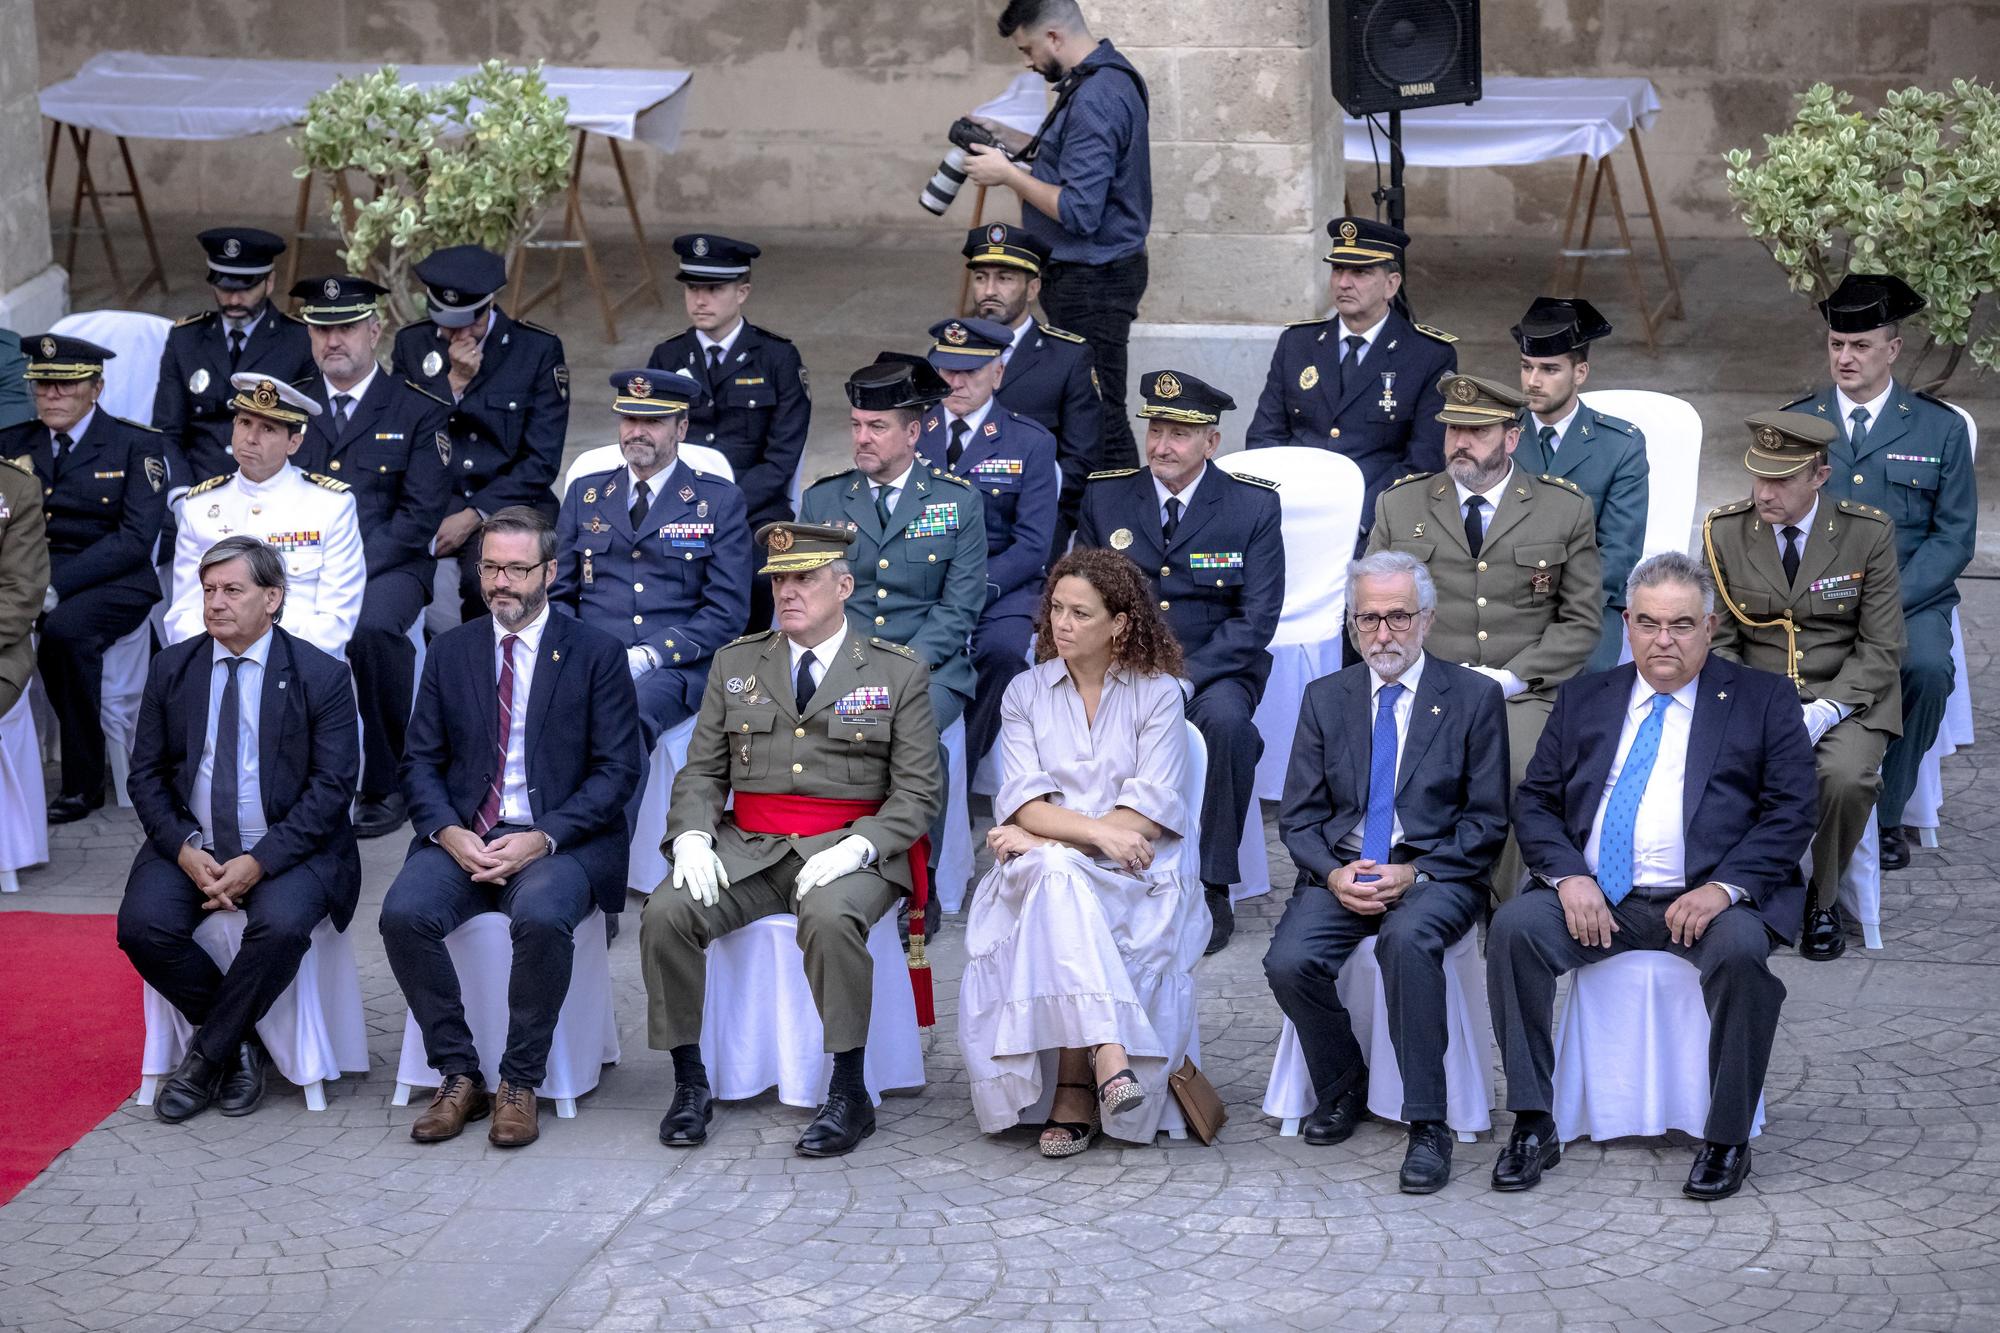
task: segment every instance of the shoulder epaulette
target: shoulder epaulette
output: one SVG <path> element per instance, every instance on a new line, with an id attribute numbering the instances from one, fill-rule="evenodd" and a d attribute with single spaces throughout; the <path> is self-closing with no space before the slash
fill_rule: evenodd
<path id="1" fill-rule="evenodd" d="M 1892 522 L 1888 515 L 1881 509 L 1854 501 L 1842 499 L 1839 503 L 1840 511 L 1871 519 L 1887 524 Z"/>
<path id="2" fill-rule="evenodd" d="M 1956 410 L 1951 403 L 1924 390 L 1911 390 L 1912 394 L 1916 397 L 1932 404 L 1953 412 L 1956 416 Z"/>
<path id="3" fill-rule="evenodd" d="M 1329 323 L 1335 317 L 1331 316 L 1324 316 L 1289 322 L 1283 327 L 1290 328 L 1313 327 Z"/>
<path id="4" fill-rule="evenodd" d="M 126 418 L 113 416 L 118 421 L 122 424 L 154 434 L 160 434 L 159 429 L 148 424 L 135 421 Z"/>
<path id="5" fill-rule="evenodd" d="M 934 467 L 931 471 L 935 479 L 952 483 L 970 489 L 976 489 L 971 481 L 966 478 Z"/>
<path id="6" fill-rule="evenodd" d="M 917 654 L 908 646 L 894 643 L 883 639 L 871 636 L 870 642 L 873 646 L 894 652 L 908 658 L 915 659 Z"/>
<path id="7" fill-rule="evenodd" d="M 1810 403 L 1818 395 L 1814 394 L 1807 394 L 1782 405 L 1781 410 L 1789 410 Z"/>
<path id="8" fill-rule="evenodd" d="M 330 491 L 338 493 L 346 493 L 351 489 L 349 484 L 318 473 L 309 472 L 305 474 L 312 483 Z"/>
<path id="9" fill-rule="evenodd" d="M 724 647 L 732 647 L 743 644 L 764 642 L 781 632 L 774 629 L 745 634 L 731 641 Z"/>
<path id="10" fill-rule="evenodd" d="M 1622 434 L 1633 436 L 1639 433 L 1638 428 L 1635 424 L 1624 419 L 1601 413 L 1597 413 L 1597 424 Z"/>
<path id="11" fill-rule="evenodd" d="M 1409 483 L 1424 480 L 1434 474 L 1428 472 L 1417 472 L 1402 476 L 1389 483 L 1385 489 L 1394 489 Z"/>
<path id="12" fill-rule="evenodd" d="M 761 326 L 750 325 L 760 336 L 780 343 L 791 344 L 791 339 Z"/>
<path id="13" fill-rule="evenodd" d="M 1583 494 L 1580 488 L 1572 480 L 1550 474 L 1539 474 L 1538 479 L 1546 484 L 1558 487 L 1579 495 Z"/>
<path id="14" fill-rule="evenodd" d="M 826 473 L 815 479 L 809 486 L 817 486 L 824 483 L 845 478 L 853 474 L 857 469 L 851 467 Z"/>
<path id="15" fill-rule="evenodd" d="M 1273 491 L 1278 491 L 1279 483 L 1248 473 L 1236 472 L 1228 474 L 1233 476 L 1235 480 Z"/>
<path id="16" fill-rule="evenodd" d="M 1747 511 L 1753 506 L 1754 501 L 1748 497 L 1716 507 L 1709 512 L 1708 519 L 1713 519 Z"/>
<path id="17" fill-rule="evenodd" d="M 0 458 L 0 462 L 10 465 L 31 476 L 35 475 L 32 462 L 28 456 L 24 455 L 18 457 Z"/>
<path id="18" fill-rule="evenodd" d="M 454 408 L 455 404 L 433 393 L 419 384 L 411 380 L 406 379 L 401 382 L 408 388 L 421 395 L 448 408 Z"/>
<path id="19" fill-rule="evenodd" d="M 1083 344 L 1087 341 L 1082 335 L 1044 323 L 1039 325 L 1042 331 L 1058 339 L 1077 344 Z"/>
<path id="20" fill-rule="evenodd" d="M 1087 481 L 1096 481 L 1120 478 L 1136 474 L 1141 469 L 1135 468 L 1126 468 L 1095 471 L 1088 475 Z"/>
<path id="21" fill-rule="evenodd" d="M 178 328 L 197 324 L 215 317 L 220 313 L 217 309 L 211 308 L 209 309 L 191 314 L 175 321 L 174 327 Z"/>
<path id="22" fill-rule="evenodd" d="M 531 321 L 515 317 L 513 322 L 518 327 L 525 328 L 560 341 L 560 336 L 547 328 Z"/>
<path id="23" fill-rule="evenodd" d="M 222 485 L 229 480 L 233 473 L 225 473 L 204 480 L 191 487 L 187 493 L 190 496 L 198 495 Z"/>
<path id="24" fill-rule="evenodd" d="M 1455 343 L 1459 340 L 1456 336 L 1431 326 L 1420 323 L 1413 323 L 1413 328 L 1418 332 L 1439 341 L 1449 344 Z"/>

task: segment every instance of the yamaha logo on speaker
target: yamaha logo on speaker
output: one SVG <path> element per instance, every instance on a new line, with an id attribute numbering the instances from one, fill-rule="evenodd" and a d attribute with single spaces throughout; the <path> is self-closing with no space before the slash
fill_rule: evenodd
<path id="1" fill-rule="evenodd" d="M 1421 97 L 1435 94 L 1437 90 L 1436 84 L 1431 82 L 1399 84 L 1398 93 L 1404 97 Z"/>

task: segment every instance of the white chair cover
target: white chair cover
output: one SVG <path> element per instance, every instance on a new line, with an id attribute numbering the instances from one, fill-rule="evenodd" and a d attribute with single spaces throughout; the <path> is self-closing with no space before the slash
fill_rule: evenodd
<path id="1" fill-rule="evenodd" d="M 1694 965 L 1664 951 L 1634 950 L 1572 972 L 1570 999 L 1557 1027 L 1553 1115 L 1560 1141 L 1658 1136 L 1671 1129 L 1702 1137 L 1710 1100 L 1707 1051 L 1711 1028 Z M 1760 1134 L 1765 1106 L 1761 1096 L 1750 1132 Z"/>
<path id="2" fill-rule="evenodd" d="M 151 624 L 143 622 L 108 648 L 103 659 L 100 701 L 100 721 L 104 733 L 107 762 L 114 785 L 116 802 L 124 808 L 131 805 L 127 788 L 130 760 L 135 739 L 136 723 L 151 657 Z"/>
<path id="3" fill-rule="evenodd" d="M 684 764 L 695 721 L 692 716 L 661 734 L 652 752 L 645 793 L 640 805 L 628 855 L 628 889 L 647 895 L 662 884 L 671 872 L 671 862 L 662 850 L 674 776 Z"/>
<path id="4" fill-rule="evenodd" d="M 1951 617 L 1954 684 L 1936 740 L 1920 766 L 1917 785 L 1905 811 L 1905 824 L 1918 830 L 1921 844 L 1927 847 L 1937 847 L 1937 830 L 1941 822 L 1942 791 L 1941 760 L 1974 743 L 1974 727 L 1970 683 L 1958 610 L 1954 609 Z M 1965 408 L 1951 403 L 1966 425 L 1970 453 L 1976 459 L 1978 436 L 1977 422 Z"/>
<path id="5" fill-rule="evenodd" d="M 783 1104 L 814 1109 L 823 1103 L 832 1072 L 832 1057 L 823 1050 L 824 1030 L 806 980 L 795 915 L 781 914 L 758 919 L 710 943 L 701 1046 L 715 1095 L 723 1101 L 753 1098 L 775 1086 Z M 886 1089 L 921 1088 L 925 1082 L 922 1047 L 907 963 L 899 939 L 894 909 L 875 921 L 867 943 L 874 966 L 871 1014 L 863 1074 L 874 1103 Z"/>
<path id="6" fill-rule="evenodd" d="M 1444 957 L 1448 1035 L 1445 1063 L 1447 1091 L 1446 1123 L 1465 1142 L 1491 1127 L 1492 1036 L 1483 966 L 1477 952 L 1475 928 L 1446 950 Z M 1403 1085 L 1393 1045 L 1381 973 L 1375 957 L 1376 940 L 1371 935 L 1358 946 L 1336 980 L 1336 992 L 1348 1010 L 1368 1065 L 1367 1110 L 1381 1119 L 1401 1121 Z M 1282 1135 L 1298 1134 L 1298 1122 L 1313 1110 L 1318 1100 L 1293 1023 L 1287 1017 L 1282 1028 L 1263 1105 L 1264 1114 L 1282 1120 Z"/>
<path id="7" fill-rule="evenodd" d="M 1583 392 L 1581 401 L 1600 412 L 1629 421 L 1644 432 L 1649 475 L 1648 517 L 1641 558 L 1669 551 L 1689 551 L 1696 510 L 1703 429 L 1699 414 L 1689 402 L 1667 394 L 1643 390 L 1609 389 Z"/>
<path id="8" fill-rule="evenodd" d="M 962 715 L 947 726 L 941 738 L 946 758 L 947 805 L 943 825 L 941 846 L 936 849 L 937 881 L 932 887 L 945 912 L 957 912 L 962 907 L 974 865 L 969 804 L 966 794 L 965 726 Z"/>
<path id="9" fill-rule="evenodd" d="M 287 1080 L 302 1087 L 310 1110 L 325 1109 L 322 1082 L 338 1079 L 343 1072 L 368 1072 L 368 1035 L 352 946 L 347 934 L 335 929 L 330 919 L 321 921 L 312 933 L 311 944 L 293 980 L 255 1028 L 276 1068 Z M 158 1080 L 174 1070 L 186 1053 L 194 1031 L 176 1008 L 150 986 L 143 987 L 145 1034 L 138 1105 L 152 1105 Z M 196 928 L 194 940 L 225 971 L 240 950 L 247 918 L 241 913 L 214 913 Z"/>
<path id="10" fill-rule="evenodd" d="M 613 444 L 588 448 L 576 458 L 563 473 L 558 491 L 558 500 L 565 498 L 575 478 L 609 470 L 623 465 L 624 460 L 619 446 Z M 691 468 L 708 475 L 718 475 L 733 483 L 735 479 L 732 465 L 719 450 L 699 444 L 683 443 L 677 453 Z"/>
<path id="11" fill-rule="evenodd" d="M 46 862 L 49 856 L 42 755 L 29 692 L 24 689 L 14 706 L 0 718 L 0 892 L 17 892 L 16 871 Z"/>
<path id="12" fill-rule="evenodd" d="M 85 339 L 117 354 L 104 368 L 105 388 L 98 405 L 112 414 L 145 425 L 151 425 L 160 362 L 172 321 L 156 315 L 116 310 L 76 312 L 57 321 L 50 332 Z"/>
<path id="13" fill-rule="evenodd" d="M 1879 949 L 1883 947 L 1880 926 L 1881 910 L 1881 871 L 1879 859 L 1879 829 L 1874 819 L 1866 821 L 1864 835 L 1842 876 L 1839 888 L 1839 901 L 1848 914 L 1861 925 L 1866 949 Z"/>
<path id="14" fill-rule="evenodd" d="M 612 993 L 603 913 L 594 908 L 575 930 L 570 986 L 555 1026 L 544 1082 L 536 1089 L 538 1096 L 556 1101 L 558 1116 L 574 1116 L 576 1098 L 596 1088 L 604 1065 L 617 1063 L 621 1053 Z M 505 1048 L 508 1023 L 507 995 L 512 961 L 511 921 L 503 912 L 477 914 L 446 937 L 445 942 L 460 984 L 464 1012 L 479 1055 L 482 1074 L 489 1088 L 497 1086 L 499 1062 Z M 407 1105 L 412 1087 L 437 1087 L 440 1077 L 429 1065 L 415 1014 L 406 1013 L 394 1105 Z"/>

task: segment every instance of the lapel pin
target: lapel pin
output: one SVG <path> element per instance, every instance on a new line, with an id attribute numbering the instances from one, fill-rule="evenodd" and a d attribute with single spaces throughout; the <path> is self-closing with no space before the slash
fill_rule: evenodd
<path id="1" fill-rule="evenodd" d="M 1726 700 L 1728 696 L 1726 691 L 1718 691 L 1716 698 L 1720 701 Z"/>
<path id="2" fill-rule="evenodd" d="M 551 655 L 551 660 L 554 662 L 560 662 L 560 650 L 552 650 Z"/>
<path id="3" fill-rule="evenodd" d="M 1424 535 L 1425 527 L 1424 523 L 1420 522 L 1416 524 L 1412 534 L 1413 537 L 1420 538 Z"/>
<path id="4" fill-rule="evenodd" d="M 678 492 L 678 496 L 683 503 L 693 501 L 695 497 L 695 493 L 692 487 L 684 485 Z"/>
<path id="5" fill-rule="evenodd" d="M 281 678 L 278 682 L 278 688 L 281 690 L 285 689 L 287 682 Z"/>
<path id="6" fill-rule="evenodd" d="M 1433 716 L 1437 716 L 1441 715 L 1441 707 L 1433 705 L 1430 711 Z"/>

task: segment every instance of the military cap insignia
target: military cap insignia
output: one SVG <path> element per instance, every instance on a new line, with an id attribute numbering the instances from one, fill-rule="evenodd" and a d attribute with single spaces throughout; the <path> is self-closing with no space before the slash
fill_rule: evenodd
<path id="1" fill-rule="evenodd" d="M 1456 377 L 1449 383 L 1447 391 L 1449 397 L 1455 402 L 1469 405 L 1477 400 L 1479 393 L 1477 385 L 1468 377 Z"/>
<path id="2" fill-rule="evenodd" d="M 440 352 L 432 349 L 425 357 L 421 367 L 424 375 L 428 377 L 435 377 L 440 373 L 443 367 L 443 358 Z"/>
<path id="3" fill-rule="evenodd" d="M 274 384 L 269 380 L 260 380 L 251 395 L 251 401 L 256 408 L 267 411 L 278 406 L 281 400 Z"/>
<path id="4" fill-rule="evenodd" d="M 52 337 L 45 336 L 40 341 L 39 347 L 41 355 L 45 358 L 51 358 L 56 354 L 57 344 Z"/>
<path id="5" fill-rule="evenodd" d="M 1766 425 L 1758 430 L 1755 437 L 1758 445 L 1765 448 L 1774 448 L 1779 446 L 1781 442 L 1781 435 L 1777 430 Z"/>
<path id="6" fill-rule="evenodd" d="M 767 540 L 767 547 L 771 554 L 781 555 L 790 551 L 794 545 L 794 536 L 788 529 L 778 528 L 771 532 Z"/>
<path id="7" fill-rule="evenodd" d="M 441 300 L 448 305 L 456 306 L 463 303 L 461 295 L 455 288 L 444 288 L 439 293 Z"/>
<path id="8" fill-rule="evenodd" d="M 1301 390 L 1310 390 L 1319 382 L 1320 376 L 1317 366 L 1308 365 L 1300 373 L 1297 381 Z"/>
<path id="9" fill-rule="evenodd" d="M 696 258 L 700 258 L 708 254 L 708 236 L 696 236 L 692 248 Z"/>
<path id="10" fill-rule="evenodd" d="M 336 278 L 327 278 L 322 286 L 322 293 L 327 300 L 337 299 L 340 294 L 340 284 Z"/>
<path id="11" fill-rule="evenodd" d="M 967 341 L 969 335 L 963 326 L 955 322 L 947 326 L 944 332 L 944 340 L 954 345 L 964 345 Z"/>
<path id="12" fill-rule="evenodd" d="M 163 460 L 157 457 L 148 456 L 143 459 L 143 470 L 148 482 L 155 494 L 163 488 L 166 478 L 166 468 Z"/>
<path id="13" fill-rule="evenodd" d="M 210 374 L 206 367 L 195 369 L 188 382 L 188 388 L 191 393 L 199 394 L 205 391 L 211 381 Z"/>
<path id="14" fill-rule="evenodd" d="M 1349 220 L 1340 224 L 1339 233 L 1342 243 L 1353 244 L 1358 238 L 1358 228 L 1353 221 Z"/>
<path id="15" fill-rule="evenodd" d="M 1156 378 L 1154 389 L 1155 396 L 1165 401 L 1178 397 L 1182 391 L 1182 387 L 1178 379 L 1170 372 L 1164 372 Z"/>
<path id="16" fill-rule="evenodd" d="M 649 379 L 643 376 L 634 376 L 628 382 L 626 387 L 628 395 L 635 398 L 649 398 L 653 387 Z"/>
<path id="17" fill-rule="evenodd" d="M 1108 540 L 1111 547 L 1118 550 L 1125 550 L 1131 546 L 1133 541 L 1133 535 L 1130 529 L 1120 528 L 1111 533 Z"/>
<path id="18" fill-rule="evenodd" d="M 995 223 L 988 228 L 987 237 L 989 242 L 996 245 L 1003 244 L 1006 239 L 1006 229 L 1003 224 Z"/>
<path id="19" fill-rule="evenodd" d="M 222 243 L 222 258 L 227 259 L 233 259 L 243 253 L 243 243 L 233 236 Z"/>
<path id="20" fill-rule="evenodd" d="M 444 431 L 437 431 L 434 435 L 434 443 L 442 465 L 448 467 L 451 461 L 452 453 L 452 446 L 448 433 Z"/>

